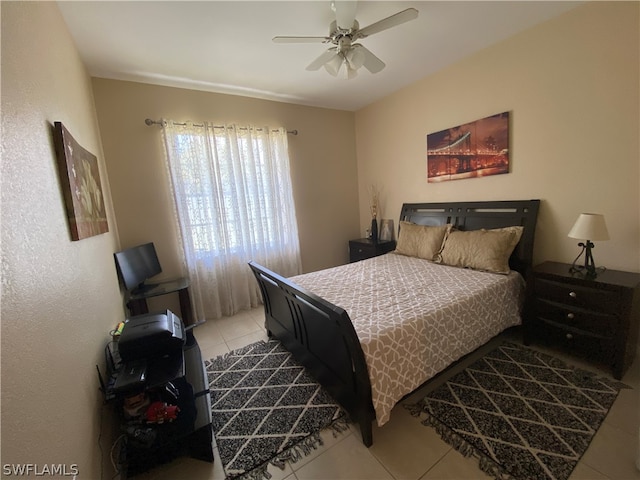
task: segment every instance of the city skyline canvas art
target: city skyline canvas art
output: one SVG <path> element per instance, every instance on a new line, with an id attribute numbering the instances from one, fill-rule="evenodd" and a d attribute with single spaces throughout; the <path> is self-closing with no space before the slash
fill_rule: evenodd
<path id="1" fill-rule="evenodd" d="M 509 173 L 510 158 L 509 153 L 509 111 L 495 115 L 427 135 L 427 179 L 429 183 L 488 176 Z"/>

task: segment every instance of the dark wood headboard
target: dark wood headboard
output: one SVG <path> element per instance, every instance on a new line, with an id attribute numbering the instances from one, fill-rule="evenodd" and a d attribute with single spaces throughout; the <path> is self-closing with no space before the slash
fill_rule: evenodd
<path id="1" fill-rule="evenodd" d="M 521 239 L 510 258 L 510 267 L 519 272 L 526 278 L 533 261 L 533 248 L 536 223 L 540 200 L 494 201 L 466 202 L 420 203 L 403 204 L 401 212 L 400 220 L 422 225 L 444 225 L 450 223 L 455 228 L 461 230 L 472 230 L 500 228 L 510 226 L 520 226 L 524 227 Z"/>

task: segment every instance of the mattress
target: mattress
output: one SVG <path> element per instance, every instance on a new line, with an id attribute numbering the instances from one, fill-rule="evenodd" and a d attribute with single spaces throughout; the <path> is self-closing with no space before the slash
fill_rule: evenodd
<path id="1" fill-rule="evenodd" d="M 524 279 L 516 272 L 503 275 L 441 265 L 418 258 L 390 253 L 358 262 L 293 277 L 291 281 L 345 310 L 351 319 L 363 349 L 371 383 L 373 404 L 376 414 L 377 425 L 381 426 L 388 421 L 391 411 L 398 401 L 461 357 L 473 351 L 507 328 L 521 323 L 520 311 L 524 295 Z"/>

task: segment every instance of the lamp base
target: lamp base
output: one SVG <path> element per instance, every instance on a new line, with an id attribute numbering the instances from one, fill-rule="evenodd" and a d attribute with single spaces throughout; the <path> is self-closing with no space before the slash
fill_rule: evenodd
<path id="1" fill-rule="evenodd" d="M 583 248 L 574 261 L 570 269 L 570 273 L 574 273 L 583 275 L 586 278 L 592 279 L 597 277 L 598 271 L 602 272 L 606 269 L 603 267 L 596 269 L 592 253 L 592 249 L 595 245 L 588 239 L 585 243 L 581 242 L 577 245 Z M 577 266 L 576 263 L 583 253 L 585 254 L 585 259 L 584 266 Z"/>
<path id="2" fill-rule="evenodd" d="M 604 268 L 598 268 L 588 269 L 581 265 L 572 265 L 569 272 L 575 275 L 579 275 L 583 277 L 588 279 L 592 279 L 597 277 L 599 271 L 604 271 Z"/>

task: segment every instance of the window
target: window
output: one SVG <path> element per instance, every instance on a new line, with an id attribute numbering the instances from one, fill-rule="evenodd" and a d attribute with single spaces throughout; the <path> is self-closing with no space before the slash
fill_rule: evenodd
<path id="1" fill-rule="evenodd" d="M 299 246 L 289 167 L 287 135 L 284 129 L 227 126 L 223 127 L 165 122 L 165 139 L 168 165 L 187 266 L 193 283 L 193 277 L 206 277 L 208 283 L 228 283 L 228 279 L 253 275 L 245 263 L 254 260 L 286 276 L 300 273 Z"/>

